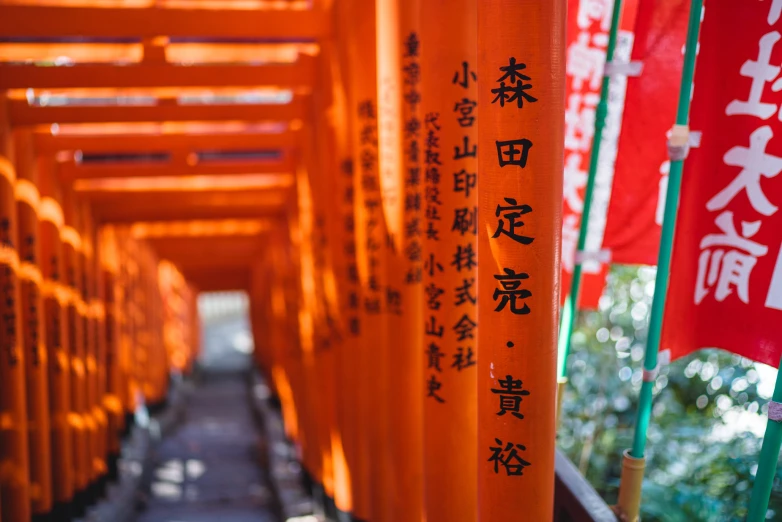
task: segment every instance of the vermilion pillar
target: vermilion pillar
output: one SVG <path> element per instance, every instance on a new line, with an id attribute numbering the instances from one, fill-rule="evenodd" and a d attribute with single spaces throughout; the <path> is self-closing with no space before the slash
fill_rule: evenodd
<path id="1" fill-rule="evenodd" d="M 424 398 L 424 500 L 427 522 L 471 522 L 476 518 L 476 397 L 478 318 L 476 307 L 477 293 L 477 216 L 478 146 L 477 131 L 481 113 L 477 99 L 477 71 L 476 0 L 435 0 L 422 3 L 420 40 L 421 114 L 419 122 L 421 168 L 419 182 L 422 188 L 420 230 L 423 246 L 423 313 L 420 324 L 424 345 L 419 359 L 425 371 L 419 387 Z"/>
<path id="2" fill-rule="evenodd" d="M 340 345 L 336 353 L 336 368 L 335 411 L 340 436 L 333 439 L 335 482 L 335 501 L 337 508 L 346 513 L 354 513 L 354 482 L 360 480 L 358 442 L 360 435 L 360 423 L 356 415 L 358 400 L 358 380 L 359 376 L 357 356 L 360 345 L 360 323 L 361 289 L 356 260 L 355 205 L 356 201 L 354 173 L 355 166 L 352 150 L 353 146 L 351 126 L 352 122 L 349 103 L 352 86 L 348 63 L 349 48 L 347 2 L 337 2 L 333 9 L 336 42 L 329 55 L 332 67 L 333 113 L 335 130 L 334 143 L 338 168 L 334 182 L 334 205 L 338 210 L 338 218 L 335 229 L 333 247 L 333 256 L 336 284 L 340 301 L 340 311 L 339 322 L 342 334 Z"/>
<path id="3" fill-rule="evenodd" d="M 351 80 L 349 110 L 352 120 L 352 134 L 354 161 L 353 170 L 355 201 L 354 227 L 356 243 L 356 268 L 361 287 L 357 328 L 360 340 L 356 356 L 358 380 L 357 385 L 358 400 L 357 417 L 361 428 L 357 442 L 358 468 L 354 474 L 353 487 L 354 515 L 361 520 L 386 520 L 388 498 L 386 494 L 390 483 L 390 463 L 387 451 L 388 429 L 388 411 L 377 404 L 385 404 L 389 391 L 387 360 L 387 327 L 386 314 L 388 310 L 386 268 L 387 231 L 381 192 L 378 158 L 378 114 L 376 62 L 376 14 L 374 1 L 354 0 L 349 3 L 349 26 L 352 37 L 348 51 L 349 72 Z"/>
<path id="4" fill-rule="evenodd" d="M 478 383 L 478 521 L 486 522 L 520 519 L 544 522 L 553 518 L 556 392 L 556 376 L 563 154 L 565 0 L 526 0 L 515 2 L 491 0 L 478 3 L 478 103 L 480 108 L 479 131 L 479 218 L 478 321 L 482 326 L 479 342 Z"/>
<path id="5" fill-rule="evenodd" d="M 30 516 L 30 504 L 28 474 L 28 444 L 25 378 L 25 355 L 23 351 L 22 328 L 18 272 L 19 265 L 15 191 L 16 173 L 4 143 L 0 143 L 0 321 L 0 404 L 0 467 L 6 470 L 0 477 L 0 505 L 3 521 L 27 521 Z M 0 141 L 4 138 L 4 129 L 0 126 Z"/>
<path id="6" fill-rule="evenodd" d="M 47 355 L 44 331 L 44 322 L 40 262 L 39 223 L 38 212 L 40 204 L 38 167 L 33 148 L 31 131 L 17 131 L 16 138 L 17 179 L 15 188 L 17 207 L 17 224 L 20 262 L 18 274 L 20 286 L 23 348 L 25 355 L 30 475 L 30 494 L 33 515 L 44 515 L 52 509 L 51 445 Z"/>
<path id="7" fill-rule="evenodd" d="M 120 434 L 124 425 L 124 415 L 121 398 L 123 386 L 119 357 L 121 315 L 123 311 L 120 307 L 120 302 L 122 290 L 118 288 L 119 256 L 116 237 L 113 227 L 102 227 L 99 237 L 101 266 L 104 304 L 104 316 L 105 326 L 104 330 L 105 348 L 104 354 L 105 384 L 104 407 L 107 413 L 108 462 L 110 475 L 114 476 L 117 472 L 116 465 L 120 455 Z"/>
<path id="8" fill-rule="evenodd" d="M 70 384 L 71 411 L 69 419 L 73 435 L 73 465 L 75 480 L 76 494 L 85 493 L 92 477 L 92 468 L 90 427 L 93 426 L 88 409 L 85 330 L 83 318 L 84 312 L 84 305 L 81 292 L 81 237 L 77 229 L 79 212 L 75 195 L 70 188 L 63 189 L 63 209 L 65 224 L 62 230 L 64 282 L 67 288 L 68 299 L 66 304 L 68 340 L 71 373 Z M 78 500 L 82 503 L 87 500 L 83 495 Z"/>
<path id="9" fill-rule="evenodd" d="M 91 444 L 91 481 L 99 480 L 106 473 L 106 441 L 107 419 L 103 409 L 101 387 L 102 362 L 100 353 L 103 340 L 100 331 L 100 304 L 97 291 L 98 279 L 95 244 L 95 228 L 89 206 L 83 202 L 79 209 L 80 215 L 80 235 L 82 239 L 82 246 L 80 254 L 81 278 L 80 284 L 83 304 L 82 317 L 85 345 L 85 362 L 87 393 L 87 409 L 92 425 L 90 430 Z"/>
<path id="10" fill-rule="evenodd" d="M 423 396 L 421 392 L 423 339 L 421 327 L 422 305 L 422 247 L 421 208 L 414 203 L 421 199 L 420 143 L 420 37 L 418 33 L 419 7 L 418 0 L 377 0 L 378 130 L 380 181 L 384 214 L 388 227 L 389 238 L 387 251 L 388 281 L 386 293 L 388 352 L 383 364 L 388 368 L 389 386 L 385 408 L 389 416 L 388 454 L 391 458 L 386 464 L 391 472 L 390 482 L 385 485 L 386 507 L 385 520 L 423 520 Z"/>
<path id="11" fill-rule="evenodd" d="M 44 305 L 45 338 L 48 361 L 49 395 L 51 438 L 52 492 L 55 510 L 59 512 L 72 498 L 75 488 L 73 445 L 73 429 L 71 423 L 71 387 L 69 339 L 67 312 L 68 293 L 65 286 L 63 247 L 61 238 L 64 222 L 59 185 L 54 178 L 54 159 L 48 159 L 40 163 L 39 184 L 41 198 L 38 212 L 41 255 L 42 289 Z"/>

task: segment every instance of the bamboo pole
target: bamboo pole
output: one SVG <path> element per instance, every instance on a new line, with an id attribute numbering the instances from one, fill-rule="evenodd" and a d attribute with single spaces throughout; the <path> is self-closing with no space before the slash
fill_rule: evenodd
<path id="1" fill-rule="evenodd" d="M 671 265 L 671 254 L 674 236 L 684 160 L 672 160 L 669 173 L 656 278 L 644 364 L 644 378 L 641 388 L 632 449 L 624 454 L 617 509 L 630 522 L 636 522 L 639 516 L 642 482 L 645 463 L 645 447 L 652 406 L 652 392 L 658 368 L 658 355 L 664 310 Z M 694 77 L 703 0 L 693 0 L 691 4 L 683 70 L 679 94 L 679 103 L 671 143 L 686 147 L 689 133 L 688 126 L 692 86 Z"/>
<path id="2" fill-rule="evenodd" d="M 558 326 L 562 196 L 562 175 L 564 148 L 565 35 L 566 0 L 525 0 L 511 4 L 495 0 L 481 3 L 478 10 L 479 128 L 479 217 L 478 322 L 481 326 L 478 355 L 478 520 L 483 522 L 519 519 L 545 522 L 553 519 L 556 405 L 556 342 Z"/>
<path id="3" fill-rule="evenodd" d="M 595 127 L 584 199 L 573 271 L 570 288 L 566 296 L 561 318 L 558 349 L 558 399 L 557 418 L 559 414 L 559 408 L 568 378 L 567 373 L 567 360 L 570 352 L 572 331 L 577 318 L 577 311 L 582 273 L 582 262 L 581 255 L 585 249 L 589 226 L 589 220 L 596 177 L 599 166 L 599 158 L 608 110 L 608 100 L 610 92 L 610 76 L 604 75 L 602 81 L 600 99 L 595 112 Z M 617 34 L 621 22 L 622 0 L 614 0 L 609 38 L 606 53 L 606 65 L 613 61 L 617 43 Z"/>
<path id="4" fill-rule="evenodd" d="M 477 519 L 477 371 L 478 351 L 477 270 L 478 140 L 478 126 L 481 116 L 477 79 L 478 47 L 476 18 L 479 1 L 473 0 L 436 0 L 422 3 L 420 47 L 421 90 L 420 151 L 421 219 L 419 227 L 423 258 L 423 324 L 419 323 L 423 337 L 424 380 L 419 382 L 424 395 L 424 502 L 426 521 L 431 522 L 469 522 Z"/>

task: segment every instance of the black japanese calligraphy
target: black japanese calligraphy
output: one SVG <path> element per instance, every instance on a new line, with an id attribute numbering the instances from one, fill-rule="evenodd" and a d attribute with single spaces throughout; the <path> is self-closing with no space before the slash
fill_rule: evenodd
<path id="1" fill-rule="evenodd" d="M 533 242 L 534 238 L 518 234 L 516 230 L 524 225 L 524 222 L 518 219 L 523 215 L 533 211 L 529 205 L 519 205 L 515 199 L 511 198 L 504 198 L 505 202 L 510 206 L 503 206 L 498 204 L 494 216 L 499 217 L 502 213 L 502 218 L 498 220 L 498 225 L 492 237 L 497 239 L 502 233 L 520 244 L 527 245 Z"/>
<path id="2" fill-rule="evenodd" d="M 511 442 L 503 443 L 502 440 L 495 438 L 496 445 L 489 448 L 493 453 L 487 461 L 494 462 L 494 473 L 500 474 L 500 467 L 502 467 L 507 476 L 522 476 L 524 468 L 532 465 L 518 454 L 518 450 L 525 451 L 526 447 L 520 444 L 515 444 Z"/>
<path id="3" fill-rule="evenodd" d="M 477 253 L 474 251 L 472 243 L 469 243 L 464 246 L 460 245 L 457 246 L 457 251 L 454 253 L 451 265 L 455 267 L 457 271 L 461 272 L 463 270 L 471 271 L 470 270 L 477 266 Z"/>
<path id="4" fill-rule="evenodd" d="M 493 276 L 500 284 L 501 288 L 495 289 L 493 296 L 494 301 L 500 300 L 495 309 L 496 313 L 504 310 L 509 303 L 510 305 L 509 309 L 513 314 L 520 315 L 530 314 L 530 307 L 524 302 L 519 307 L 519 302 L 531 297 L 532 293 L 528 290 L 521 288 L 522 282 L 530 276 L 526 273 L 516 273 L 513 269 L 505 268 L 503 274 Z"/>
<path id="5" fill-rule="evenodd" d="M 504 107 L 506 102 L 511 102 L 516 101 L 519 109 L 523 108 L 524 100 L 531 103 L 539 101 L 528 92 L 532 87 L 532 83 L 524 83 L 532 81 L 530 77 L 519 72 L 527 68 L 525 63 L 517 63 L 515 58 L 511 57 L 507 66 L 499 67 L 504 74 L 496 80 L 500 86 L 490 91 L 496 95 L 492 102 L 493 103 L 499 102 L 500 106 Z M 507 81 L 510 85 L 505 85 Z"/>
<path id="6" fill-rule="evenodd" d="M 517 166 L 522 168 L 526 167 L 529 151 L 533 144 L 529 139 L 515 139 L 517 140 L 499 141 L 495 141 L 497 150 L 499 167 L 512 166 Z"/>
<path id="7" fill-rule="evenodd" d="M 491 392 L 499 395 L 499 410 L 496 415 L 501 416 L 510 413 L 519 419 L 523 419 L 525 417 L 519 412 L 523 396 L 531 395 L 529 391 L 523 389 L 523 384 L 521 380 L 514 380 L 511 375 L 507 375 L 505 379 L 498 382 L 500 389 L 492 388 Z"/>
<path id="8" fill-rule="evenodd" d="M 473 235 L 477 235 L 477 207 L 467 208 L 460 208 L 454 209 L 454 219 L 451 231 L 457 231 L 463 236 L 469 233 Z"/>
<path id="9" fill-rule="evenodd" d="M 431 342 L 427 348 L 426 354 L 428 362 L 426 367 L 429 369 L 433 369 L 439 372 L 442 372 L 442 369 L 440 365 L 440 361 L 445 355 L 437 344 Z"/>
<path id="10" fill-rule="evenodd" d="M 475 189 L 477 184 L 477 174 L 468 172 L 463 169 L 462 170 L 454 174 L 454 192 L 463 192 L 465 197 L 469 199 L 471 191 Z"/>
<path id="11" fill-rule="evenodd" d="M 471 366 L 476 365 L 476 360 L 474 359 L 474 355 L 473 351 L 471 347 L 467 347 L 465 352 L 465 347 L 458 347 L 456 352 L 453 356 L 453 362 L 451 366 L 452 368 L 456 368 L 458 372 Z"/>
<path id="12" fill-rule="evenodd" d="M 474 331 L 477 327 L 477 323 L 476 323 L 465 313 L 454 326 L 453 329 L 457 335 L 457 341 L 461 341 L 474 338 Z"/>
<path id="13" fill-rule="evenodd" d="M 455 288 L 455 306 L 459 306 L 465 303 L 477 304 L 477 296 L 473 295 L 472 290 L 475 284 L 475 278 L 468 279 L 463 279 L 462 284 Z"/>
<path id="14" fill-rule="evenodd" d="M 446 401 L 440 397 L 437 393 L 443 385 L 437 380 L 435 375 L 432 375 L 430 379 L 427 382 L 427 397 L 431 397 L 438 402 L 443 403 Z"/>
<path id="15" fill-rule="evenodd" d="M 461 65 L 461 70 L 456 71 L 453 77 L 452 84 L 457 84 L 461 86 L 466 89 L 470 84 L 470 80 L 477 82 L 477 76 L 475 72 L 470 70 L 468 62 L 464 61 Z"/>
<path id="16" fill-rule="evenodd" d="M 466 98 L 463 98 L 455 103 L 454 112 L 458 112 L 459 114 L 457 121 L 461 127 L 472 127 L 476 119 L 474 115 L 475 108 L 477 105 L 476 101 Z"/>

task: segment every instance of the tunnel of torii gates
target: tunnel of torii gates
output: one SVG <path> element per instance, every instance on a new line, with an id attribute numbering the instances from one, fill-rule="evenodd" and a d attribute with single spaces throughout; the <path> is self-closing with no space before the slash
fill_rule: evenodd
<path id="1" fill-rule="evenodd" d="M 190 370 L 198 348 L 197 292 L 240 290 L 249 293 L 256 362 L 281 401 L 287 435 L 297 444 L 305 470 L 342 511 L 362 521 L 546 521 L 554 518 L 556 377 L 563 149 L 565 1 L 387 0 L 282 0 L 41 2 L 0 1 L 0 289 L 0 356 L 0 498 L 2 522 L 26 522 L 79 502 L 115 467 L 122 434 L 136 405 L 164 402 L 170 372 Z M 500 104 L 492 91 L 503 85 L 510 90 Z"/>

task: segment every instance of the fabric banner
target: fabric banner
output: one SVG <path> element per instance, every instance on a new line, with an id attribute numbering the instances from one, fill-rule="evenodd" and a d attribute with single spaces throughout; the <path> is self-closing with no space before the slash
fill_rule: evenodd
<path id="1" fill-rule="evenodd" d="M 777 367 L 782 350 L 782 252 L 780 248 L 782 224 L 782 127 L 782 47 L 780 31 L 781 0 L 764 0 L 749 3 L 743 0 L 724 0 L 710 4 L 705 11 L 695 81 L 690 129 L 703 132 L 701 146 L 691 150 L 685 166 L 663 334 L 663 348 L 670 349 L 674 358 L 704 347 L 718 347 Z"/>
<path id="2" fill-rule="evenodd" d="M 614 0 L 570 0 L 568 6 L 566 74 L 565 150 L 562 243 L 562 286 L 561 299 L 563 303 L 570 289 L 574 265 L 595 127 L 595 116 L 600 96 Z M 600 161 L 588 226 L 586 251 L 599 252 L 603 236 L 607 203 L 610 195 L 611 179 L 624 100 L 624 77 L 617 76 L 612 81 L 608 115 L 601 145 Z M 584 309 L 596 309 L 604 286 L 608 263 L 593 260 L 584 262 L 578 307 Z M 633 42 L 632 29 L 635 19 L 638 0 L 624 0 L 615 61 L 627 61 Z"/>
<path id="3" fill-rule="evenodd" d="M 628 78 L 623 122 L 603 243 L 603 248 L 610 250 L 613 263 L 656 265 L 660 238 L 668 171 L 667 136 L 675 120 L 683 60 L 682 52 L 686 37 L 690 0 L 640 0 L 632 56 L 632 60 L 644 64 L 641 76 Z"/>

